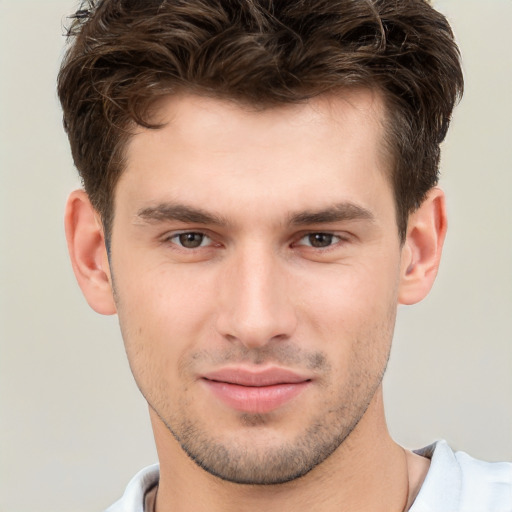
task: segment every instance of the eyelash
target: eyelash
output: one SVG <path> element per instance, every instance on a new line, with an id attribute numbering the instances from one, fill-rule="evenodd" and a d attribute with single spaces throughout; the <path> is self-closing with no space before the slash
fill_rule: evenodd
<path id="1" fill-rule="evenodd" d="M 292 246 L 298 246 L 307 247 L 317 251 L 326 251 L 341 244 L 347 243 L 349 238 L 329 232 L 316 231 L 304 234 L 293 243 Z M 174 233 L 169 235 L 164 238 L 164 242 L 172 244 L 176 246 L 181 250 L 190 251 L 198 250 L 202 248 L 208 248 L 215 244 L 212 239 L 207 233 L 199 231 L 181 231 L 183 232 Z M 198 236 L 202 237 L 200 244 L 195 247 L 185 247 L 179 237 L 184 237 L 185 236 Z M 312 237 L 327 237 L 328 245 L 322 246 L 315 246 L 312 241 Z M 306 239 L 310 243 L 299 243 Z"/>
<path id="2" fill-rule="evenodd" d="M 172 244 L 177 246 L 181 249 L 185 250 L 190 251 L 206 247 L 210 247 L 212 240 L 207 234 L 199 231 L 184 231 L 182 232 L 174 233 L 170 235 L 165 237 L 164 241 Z M 182 241 L 178 242 L 179 238 L 186 236 L 198 236 L 202 237 L 200 244 L 196 247 L 185 247 Z M 209 240 L 211 242 L 205 245 L 204 244 L 205 240 Z M 178 241 L 173 241 L 176 239 Z"/>
<path id="3" fill-rule="evenodd" d="M 297 245 L 302 245 L 313 249 L 320 250 L 327 250 L 334 247 L 343 242 L 347 242 L 347 239 L 333 233 L 327 232 L 311 232 L 302 236 L 299 240 L 299 242 L 308 238 L 310 243 L 306 244 L 294 244 Z M 315 246 L 311 239 L 314 237 L 327 237 L 329 240 L 329 244 L 325 246 Z M 336 238 L 336 240 L 333 244 L 333 242 Z"/>

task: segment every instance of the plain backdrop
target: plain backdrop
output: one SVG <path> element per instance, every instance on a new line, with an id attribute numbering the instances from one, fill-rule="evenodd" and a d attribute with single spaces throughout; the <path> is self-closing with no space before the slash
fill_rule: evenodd
<path id="1" fill-rule="evenodd" d="M 0 512 L 58 512 L 102 510 L 120 496 L 129 478 L 141 467 L 157 460 L 145 403 L 132 381 L 115 317 L 101 317 L 89 309 L 75 282 L 66 252 L 62 219 L 66 196 L 78 183 L 68 148 L 55 91 L 55 79 L 64 44 L 62 25 L 77 3 L 70 0 L 0 0 L 0 459 Z M 441 438 L 479 458 L 493 460 L 512 459 L 512 103 L 512 45 L 510 41 L 511 0 L 447 0 L 434 3 L 451 20 L 464 57 L 466 91 L 443 149 L 442 184 L 447 193 L 450 222 L 443 263 L 433 293 L 420 305 L 400 309 L 393 353 L 384 385 L 390 429 L 397 440 L 409 448 L 419 447 Z"/>

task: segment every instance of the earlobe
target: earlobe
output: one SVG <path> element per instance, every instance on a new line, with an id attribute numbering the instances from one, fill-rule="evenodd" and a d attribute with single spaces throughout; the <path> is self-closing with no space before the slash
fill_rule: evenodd
<path id="1" fill-rule="evenodd" d="M 80 287 L 88 303 L 96 312 L 107 315 L 116 313 L 116 309 L 112 289 L 110 272 L 103 230 L 97 213 L 90 202 L 84 190 L 76 190 L 69 195 L 66 207 L 65 220 L 65 228 L 68 248 L 74 272 Z"/>
<path id="2" fill-rule="evenodd" d="M 402 251 L 402 262 L 399 295 L 399 304 L 414 304 L 422 300 L 429 293 L 437 274 L 447 227 L 445 196 L 441 189 L 434 187 L 429 192 L 420 207 L 410 215 L 409 219 L 406 239 Z"/>

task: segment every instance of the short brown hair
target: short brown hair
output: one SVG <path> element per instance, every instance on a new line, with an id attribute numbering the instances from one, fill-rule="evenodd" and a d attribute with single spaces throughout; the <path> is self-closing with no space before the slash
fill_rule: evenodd
<path id="1" fill-rule="evenodd" d="M 156 129 L 148 120 L 148 107 L 161 96 L 184 90 L 199 94 L 236 100 L 263 108 L 282 103 L 300 102 L 327 92 L 348 87 L 370 87 L 382 92 L 387 108 L 386 139 L 393 161 L 391 176 L 394 188 L 399 234 L 404 239 L 409 214 L 421 204 L 427 191 L 438 182 L 439 146 L 446 134 L 454 104 L 462 94 L 463 80 L 458 50 L 447 20 L 423 0 L 87 0 L 75 14 L 68 34 L 71 44 L 63 61 L 58 80 L 58 91 L 64 113 L 64 125 L 69 137 L 74 160 L 93 205 L 100 214 L 108 237 L 111 229 L 115 186 L 124 166 L 123 157 L 133 123 Z"/>

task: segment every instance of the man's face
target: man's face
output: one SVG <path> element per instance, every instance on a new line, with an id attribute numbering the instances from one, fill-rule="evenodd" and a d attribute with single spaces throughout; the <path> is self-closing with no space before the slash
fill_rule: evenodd
<path id="1" fill-rule="evenodd" d="M 232 481 L 250 483 L 278 483 L 298 477 L 328 457 L 355 428 L 379 389 L 389 352 L 396 310 L 401 258 L 392 188 L 388 180 L 382 141 L 382 104 L 377 94 L 363 91 L 255 112 L 225 101 L 189 96 L 170 98 L 159 105 L 158 119 L 168 123 L 158 131 L 141 129 L 128 145 L 126 170 L 117 184 L 112 238 L 111 269 L 117 309 L 130 364 L 140 389 L 155 413 L 193 459 L 213 474 Z"/>

